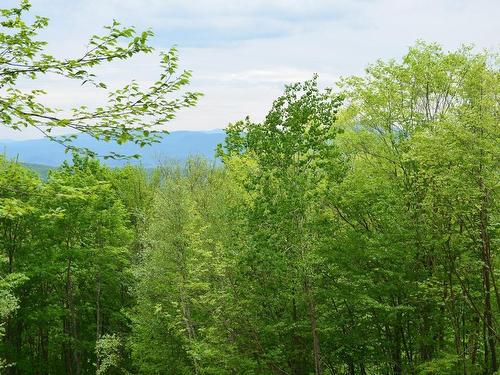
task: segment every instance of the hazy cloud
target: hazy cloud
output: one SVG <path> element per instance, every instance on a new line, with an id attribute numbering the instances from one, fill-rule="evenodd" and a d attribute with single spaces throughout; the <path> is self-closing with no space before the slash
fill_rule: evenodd
<path id="1" fill-rule="evenodd" d="M 153 43 L 161 50 L 175 43 L 179 47 L 182 66 L 194 70 L 192 89 L 202 91 L 205 95 L 197 108 L 187 110 L 171 123 L 170 129 L 209 129 L 226 127 L 227 123 L 249 115 L 261 120 L 274 99 L 281 91 L 285 83 L 310 78 L 314 72 L 319 73 L 322 84 L 331 85 L 339 76 L 362 73 L 367 64 L 379 58 L 399 57 L 418 39 L 439 42 L 447 48 L 455 48 L 464 43 L 474 43 L 480 48 L 498 48 L 500 31 L 500 1 L 494 0 L 272 0 L 190 0 L 32 0 L 34 13 L 50 17 L 51 23 L 43 37 L 50 42 L 50 51 L 60 55 L 73 55 L 82 50 L 89 35 L 100 32 L 102 26 L 114 18 L 140 28 L 152 27 L 156 34 Z M 158 57 L 152 55 L 136 59 L 130 64 L 115 64 L 99 72 L 114 86 L 135 78 L 145 84 L 153 80 L 158 72 Z M 77 103 L 96 104 L 102 98 L 91 89 L 82 90 L 65 82 L 49 79 L 38 83 L 40 87 L 48 87 L 50 92 L 44 100 L 57 107 L 67 107 Z M 33 133 L 16 134 L 0 129 L 0 137 L 33 137 Z M 11 0 L 2 0 L 2 7 L 15 2 Z"/>

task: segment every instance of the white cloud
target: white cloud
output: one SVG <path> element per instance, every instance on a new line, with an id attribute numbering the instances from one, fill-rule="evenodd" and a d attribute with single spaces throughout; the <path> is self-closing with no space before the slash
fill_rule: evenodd
<path id="1" fill-rule="evenodd" d="M 183 0 L 33 0 L 34 13 L 47 15 L 52 19 L 50 28 L 44 35 L 51 43 L 51 51 L 64 55 L 71 55 L 81 51 L 88 35 L 99 32 L 102 25 L 115 18 L 139 28 L 152 26 L 158 35 L 153 42 L 161 49 L 178 42 L 182 66 L 194 70 L 192 89 L 204 92 L 205 96 L 197 107 L 183 112 L 171 124 L 170 129 L 205 129 L 222 128 L 229 122 L 251 115 L 258 120 L 263 118 L 275 97 L 279 95 L 285 83 L 310 78 L 314 72 L 319 73 L 322 85 L 331 85 L 340 75 L 361 74 L 367 64 L 381 58 L 399 57 L 418 39 L 440 42 L 446 48 L 456 48 L 462 43 L 474 43 L 481 48 L 498 48 L 500 31 L 500 0 L 276 0 Z M 131 64 L 115 64 L 99 72 L 116 86 L 135 77 L 141 82 L 146 83 L 154 79 L 158 72 L 157 56 L 152 55 L 134 60 Z M 52 81 L 43 81 L 39 85 L 51 87 L 46 101 L 59 107 L 81 102 L 96 103 L 101 98 L 92 91 Z M 0 128 L 0 139 L 8 133 Z"/>

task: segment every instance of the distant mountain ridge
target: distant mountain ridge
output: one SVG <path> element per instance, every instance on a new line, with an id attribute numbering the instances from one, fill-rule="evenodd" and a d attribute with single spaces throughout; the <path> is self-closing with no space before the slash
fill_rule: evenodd
<path id="1" fill-rule="evenodd" d="M 46 165 L 27 163 L 21 163 L 21 164 L 35 172 L 43 179 L 46 180 L 48 176 L 50 170 L 54 169 L 54 167 L 51 167 Z"/>
<path id="2" fill-rule="evenodd" d="M 158 164 L 163 160 L 171 160 L 182 161 L 193 155 L 202 156 L 210 160 L 215 160 L 215 151 L 217 144 L 222 143 L 225 137 L 224 130 L 214 130 L 210 131 L 174 131 L 164 137 L 160 143 L 141 148 L 133 143 L 127 143 L 123 145 L 119 145 L 115 142 L 98 141 L 87 135 L 80 135 L 74 143 L 76 146 L 89 148 L 101 155 L 108 154 L 114 152 L 127 155 L 140 154 L 142 158 L 135 160 L 104 160 L 103 163 L 113 167 L 122 166 L 126 164 L 140 164 L 146 167 L 152 167 Z M 34 140 L 0 140 L 0 152 L 10 158 L 16 158 L 23 163 L 44 165 L 54 167 L 59 165 L 65 160 L 71 160 L 71 154 L 65 154 L 64 147 L 47 139 L 36 139 Z"/>

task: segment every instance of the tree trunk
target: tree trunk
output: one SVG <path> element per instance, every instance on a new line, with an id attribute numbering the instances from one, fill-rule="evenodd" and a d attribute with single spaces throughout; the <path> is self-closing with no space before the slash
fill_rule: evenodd
<path id="1" fill-rule="evenodd" d="M 40 364 L 41 374 L 43 375 L 47 375 L 48 373 L 49 350 L 49 340 L 48 331 L 47 327 L 40 326 L 39 328 L 40 348 Z"/>
<path id="2" fill-rule="evenodd" d="M 360 365 L 360 375 L 367 375 L 367 374 L 364 362 L 363 361 Z"/>
<path id="3" fill-rule="evenodd" d="M 392 354 L 392 364 L 393 374 L 396 375 L 401 375 L 402 373 L 401 347 L 400 327 L 397 325 L 394 329 L 394 334 L 392 338 L 393 342 L 391 356 Z"/>
<path id="4" fill-rule="evenodd" d="M 295 330 L 292 334 L 292 348 L 291 355 L 292 357 L 290 363 L 291 370 L 293 375 L 301 375 L 305 373 L 306 364 L 304 356 L 298 355 L 300 353 L 302 345 L 300 334 Z M 292 320 L 298 327 L 298 320 L 297 305 L 295 297 L 292 300 Z"/>
<path id="5" fill-rule="evenodd" d="M 355 375 L 355 368 L 354 363 L 352 359 L 349 359 L 348 364 L 348 374 L 351 375 Z"/>
<path id="6" fill-rule="evenodd" d="M 71 338 L 71 343 L 70 347 L 71 355 L 71 367 L 74 371 L 76 375 L 81 375 L 81 368 L 80 357 L 79 352 L 75 344 L 77 340 L 76 314 L 74 304 L 73 288 L 71 270 L 72 264 L 72 260 L 69 256 L 67 265 L 66 286 L 66 300 L 69 317 L 67 323 L 68 327 L 68 332 Z"/>
<path id="7" fill-rule="evenodd" d="M 487 229 L 488 227 L 488 220 L 486 208 L 483 200 L 483 205 L 480 212 L 480 227 L 482 247 L 481 252 L 483 265 L 482 270 L 484 293 L 484 315 L 487 327 L 487 345 L 488 345 L 491 358 L 491 368 L 492 372 L 496 372 L 498 370 L 498 366 L 496 354 L 496 337 L 493 325 L 494 324 L 492 316 L 491 295 L 491 291 L 490 276 L 492 279 L 492 268 L 490 242 L 489 234 Z M 488 363 L 489 359 L 485 362 Z"/>
<path id="8" fill-rule="evenodd" d="M 488 268 L 485 263 L 483 266 L 484 300 L 484 314 L 486 327 L 485 334 L 485 343 L 489 349 L 487 352 L 485 349 L 485 364 L 487 367 L 491 367 L 491 373 L 497 372 L 498 368 L 496 354 L 496 342 L 495 333 L 493 329 L 493 324 L 491 302 L 489 273 Z M 489 351 L 491 358 L 491 366 L 488 364 L 490 361 L 487 354 Z"/>
<path id="9" fill-rule="evenodd" d="M 102 327 L 101 310 L 100 306 L 101 292 L 101 282 L 100 271 L 98 271 L 96 277 L 96 343 L 99 341 L 102 334 Z M 100 358 L 101 357 L 97 356 L 96 361 L 96 370 L 99 370 L 100 366 Z"/>
<path id="10" fill-rule="evenodd" d="M 322 375 L 321 361 L 320 348 L 319 336 L 317 330 L 316 308 L 313 294 L 311 289 L 310 280 L 306 277 L 304 284 L 306 294 L 308 301 L 308 305 L 309 313 L 311 328 L 311 333 L 313 341 L 313 348 L 315 371 L 315 375 Z"/>

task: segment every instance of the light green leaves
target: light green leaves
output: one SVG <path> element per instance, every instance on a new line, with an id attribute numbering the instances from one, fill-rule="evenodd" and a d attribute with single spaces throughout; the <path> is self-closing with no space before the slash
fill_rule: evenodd
<path id="1" fill-rule="evenodd" d="M 29 18 L 30 2 L 23 0 L 18 8 L 0 9 L 0 87 L 4 93 L 0 97 L 0 113 L 1 125 L 17 130 L 21 130 L 26 127 L 34 127 L 48 138 L 64 146 L 67 151 L 79 152 L 89 155 L 96 155 L 93 151 L 75 147 L 72 143 L 72 138 L 51 136 L 52 129 L 65 128 L 77 133 L 82 132 L 104 141 L 117 140 L 119 144 L 132 141 L 142 147 L 159 141 L 166 132 L 164 125 L 175 117 L 179 110 L 196 105 L 201 93 L 187 91 L 177 97 L 171 95 L 188 85 L 191 75 L 191 71 L 184 71 L 177 75 L 178 61 L 177 50 L 173 48 L 160 54 L 162 71 L 158 80 L 149 87 L 141 87 L 134 81 L 122 88 L 108 90 L 108 84 L 97 78 L 94 69 L 98 66 L 118 60 L 126 60 L 138 54 L 148 54 L 154 52 L 149 40 L 154 34 L 149 30 L 138 33 L 133 27 L 125 27 L 115 20 L 112 24 L 105 27 L 104 35 L 94 35 L 90 38 L 87 50 L 77 58 L 59 59 L 43 52 L 46 43 L 37 39 L 37 34 L 49 24 L 46 18 L 36 17 L 34 23 L 30 24 L 23 20 Z M 41 90 L 24 91 L 17 88 L 18 79 L 28 78 L 35 80 L 46 75 L 54 75 L 64 79 L 80 80 L 81 85 L 89 84 L 108 92 L 107 100 L 101 105 L 91 109 L 83 105 L 76 105 L 70 109 L 70 115 L 58 109 L 42 104 L 38 97 L 45 92 Z M 129 156 L 116 153 L 107 156 L 111 158 L 125 158 Z M 145 135 L 144 130 L 151 132 Z"/>

